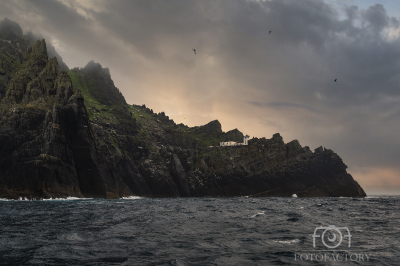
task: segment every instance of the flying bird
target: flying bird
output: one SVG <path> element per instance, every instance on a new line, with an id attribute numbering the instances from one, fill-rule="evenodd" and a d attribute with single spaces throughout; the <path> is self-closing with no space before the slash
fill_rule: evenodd
<path id="1" fill-rule="evenodd" d="M 337 82 L 337 79 L 333 80 L 336 82 Z"/>
<path id="2" fill-rule="evenodd" d="M 272 31 L 270 29 L 269 33 L 270 35 Z"/>
<path id="3" fill-rule="evenodd" d="M 194 54 L 196 54 L 196 49 L 193 48 L 192 51 L 193 49 Z"/>

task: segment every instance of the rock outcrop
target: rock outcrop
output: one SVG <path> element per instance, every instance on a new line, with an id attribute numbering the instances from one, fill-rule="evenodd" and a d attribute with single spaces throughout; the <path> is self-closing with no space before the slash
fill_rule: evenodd
<path id="1" fill-rule="evenodd" d="M 50 58 L 45 40 L 32 41 L 32 36 L 24 36 L 18 25 L 7 20 L 0 23 L 0 38 L 11 38 L 11 43 L 0 41 L 0 197 L 16 198 L 20 197 L 39 198 L 74 196 L 83 197 L 117 198 L 132 195 L 168 197 L 215 196 L 290 196 L 295 193 L 300 197 L 344 196 L 363 197 L 366 193 L 346 171 L 347 167 L 338 155 L 331 150 L 320 147 L 313 152 L 307 147 L 302 147 L 297 140 L 285 143 L 280 135 L 276 134 L 270 139 L 251 139 L 248 146 L 218 147 L 220 141 L 243 141 L 243 134 L 236 129 L 223 133 L 220 122 L 216 120 L 203 126 L 190 128 L 182 124 L 177 125 L 163 113 L 156 114 L 146 106 L 128 105 L 119 90 L 114 86 L 109 70 L 92 61 L 83 68 L 70 70 L 63 66 L 61 70 L 57 57 Z"/>

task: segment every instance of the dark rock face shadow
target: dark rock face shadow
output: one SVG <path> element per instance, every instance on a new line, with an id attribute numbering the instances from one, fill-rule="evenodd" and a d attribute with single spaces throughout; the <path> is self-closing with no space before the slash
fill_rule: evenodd
<path id="1" fill-rule="evenodd" d="M 101 179 L 100 174 L 95 163 L 91 157 L 91 148 L 89 144 L 84 140 L 80 140 L 76 139 L 71 141 L 71 146 L 76 169 L 79 182 L 79 187 L 83 195 L 87 197 L 106 198 L 105 188 Z"/>

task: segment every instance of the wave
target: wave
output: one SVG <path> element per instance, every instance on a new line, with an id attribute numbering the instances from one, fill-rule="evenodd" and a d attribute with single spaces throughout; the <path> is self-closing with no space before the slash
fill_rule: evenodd
<path id="1" fill-rule="evenodd" d="M 265 213 L 265 211 L 263 211 L 261 212 L 251 216 L 253 218 L 258 216 L 266 214 Z"/>
<path id="2" fill-rule="evenodd" d="M 94 198 L 86 198 L 70 197 L 71 196 L 64 198 L 52 198 L 52 197 L 48 199 L 42 198 L 44 199 L 38 199 L 32 198 L 34 199 L 29 199 L 25 197 L 19 197 L 19 199 L 12 199 L 0 198 L 0 201 L 60 201 L 77 200 L 91 200 Z"/>
<path id="3" fill-rule="evenodd" d="M 143 198 L 144 197 L 136 196 L 130 196 L 126 197 L 122 197 L 121 199 L 131 200 L 135 200 Z"/>
<path id="4" fill-rule="evenodd" d="M 44 201 L 55 201 L 70 200 L 85 200 L 94 199 L 92 198 L 86 198 L 70 197 L 71 196 L 64 198 L 52 198 L 52 197 L 48 199 L 41 199 Z"/>
<path id="5" fill-rule="evenodd" d="M 294 239 L 290 240 L 273 240 L 273 242 L 281 243 L 282 244 L 296 244 L 300 242 L 300 239 Z"/>
<path id="6" fill-rule="evenodd" d="M 14 199 L 0 198 L 0 201 L 31 201 L 31 200 L 25 197 L 19 197 L 19 199 Z"/>

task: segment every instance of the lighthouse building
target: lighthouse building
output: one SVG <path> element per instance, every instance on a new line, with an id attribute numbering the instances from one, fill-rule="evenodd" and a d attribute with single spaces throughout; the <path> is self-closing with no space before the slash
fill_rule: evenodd
<path id="1" fill-rule="evenodd" d="M 234 141 L 222 142 L 220 142 L 220 146 L 239 146 L 248 145 L 248 140 L 250 137 L 249 135 L 245 135 L 243 139 L 243 143 L 238 143 Z"/>

